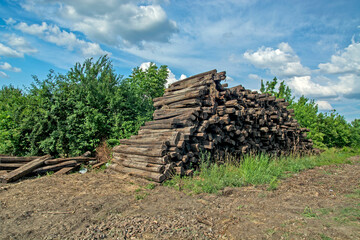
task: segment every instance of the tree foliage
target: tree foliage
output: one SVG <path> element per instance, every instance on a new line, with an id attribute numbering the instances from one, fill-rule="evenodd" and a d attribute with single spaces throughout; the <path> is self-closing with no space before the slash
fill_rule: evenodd
<path id="1" fill-rule="evenodd" d="M 278 98 L 283 98 L 290 103 L 288 109 L 294 109 L 295 119 L 299 122 L 300 126 L 310 129 L 308 136 L 310 138 L 314 141 L 315 145 L 319 147 L 343 147 L 345 146 L 360 147 L 360 119 L 355 119 L 352 123 L 348 123 L 343 116 L 339 114 L 334 110 L 325 113 L 319 112 L 318 107 L 314 100 L 302 96 L 296 101 L 292 95 L 291 90 L 283 81 L 278 85 L 278 81 L 276 77 L 271 81 L 268 81 L 264 84 L 263 80 L 261 80 L 261 87 L 260 91 L 263 93 L 268 93 L 277 97 Z"/>
<path id="2" fill-rule="evenodd" d="M 65 75 L 55 73 L 51 70 L 45 80 L 39 80 L 35 75 L 33 84 L 25 92 L 11 86 L 0 89 L 0 153 L 23 155 L 37 155 L 46 154 L 67 156 L 81 154 L 88 150 L 93 151 L 99 145 L 101 141 L 107 139 L 116 144 L 117 139 L 128 137 L 136 133 L 141 125 L 152 118 L 153 109 L 152 104 L 152 99 L 163 94 L 168 71 L 166 66 L 157 67 L 154 63 L 146 70 L 135 68 L 129 78 L 123 79 L 123 76 L 116 74 L 108 57 L 104 56 L 95 61 L 88 59 L 83 64 L 78 63 Z"/>

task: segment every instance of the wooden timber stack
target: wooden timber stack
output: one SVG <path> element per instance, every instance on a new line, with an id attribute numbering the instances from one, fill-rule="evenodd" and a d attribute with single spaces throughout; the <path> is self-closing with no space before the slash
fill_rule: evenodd
<path id="1" fill-rule="evenodd" d="M 93 157 L 90 157 L 91 152 L 86 152 L 81 156 L 65 158 L 59 158 L 53 159 L 50 155 L 42 156 L 43 157 L 37 156 L 24 157 L 8 156 L 4 155 L 0 156 L 0 182 L 6 183 L 15 181 L 20 178 L 26 176 L 30 174 L 35 175 L 42 174 L 50 172 L 54 172 L 55 175 L 65 174 L 77 168 L 82 164 L 96 164 L 92 167 L 104 163 L 97 163 L 97 159 Z"/>
<path id="2" fill-rule="evenodd" d="M 272 154 L 286 154 L 292 152 L 308 152 L 312 150 L 312 140 L 306 138 L 307 128 L 300 128 L 298 122 L 293 118 L 293 110 L 287 110 L 288 103 L 282 99 L 278 99 L 268 94 L 260 94 L 255 91 L 247 90 L 240 85 L 232 88 L 227 88 L 227 84 L 219 83 L 226 78 L 225 72 L 218 72 L 213 70 L 175 82 L 166 89 L 164 96 L 154 99 L 154 105 L 156 109 L 153 115 L 153 121 L 147 122 L 140 129 L 139 133 L 129 139 L 120 140 L 121 145 L 114 147 L 113 152 L 114 163 L 111 167 L 116 170 L 160 182 L 170 177 L 175 173 L 183 175 L 191 175 L 194 167 L 198 166 L 200 153 L 205 150 L 222 155 L 226 152 L 234 154 L 242 154 L 250 152 L 264 152 Z"/>

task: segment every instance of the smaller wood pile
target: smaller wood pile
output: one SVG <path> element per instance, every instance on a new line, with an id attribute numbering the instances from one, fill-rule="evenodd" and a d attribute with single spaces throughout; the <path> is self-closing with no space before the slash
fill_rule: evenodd
<path id="1" fill-rule="evenodd" d="M 82 164 L 96 164 L 97 162 L 96 158 L 90 157 L 90 151 L 80 156 L 76 157 L 64 158 L 57 158 L 55 159 L 49 155 L 41 156 L 20 157 L 10 156 L 0 156 L 0 181 L 4 183 L 12 182 L 17 180 L 27 175 L 31 174 L 35 175 L 42 174 L 49 172 L 55 172 L 54 174 L 58 175 L 65 174 L 77 168 Z"/>
<path id="2" fill-rule="evenodd" d="M 137 135 L 121 140 L 120 145 L 113 148 L 113 159 L 114 163 L 111 168 L 123 172 L 161 182 L 175 173 L 182 175 L 191 175 L 194 168 L 198 167 L 201 152 L 206 150 L 223 156 L 227 152 L 234 154 L 244 154 L 250 152 L 262 152 L 276 155 L 281 154 L 287 154 L 291 152 L 306 153 L 312 150 L 312 140 L 306 138 L 307 128 L 300 128 L 298 122 L 293 118 L 293 110 L 287 110 L 288 103 L 283 99 L 278 99 L 268 94 L 260 94 L 255 91 L 247 90 L 240 85 L 232 88 L 227 88 L 227 84 L 220 84 L 226 77 L 225 72 L 219 72 L 212 70 L 174 83 L 166 90 L 164 96 L 154 99 L 154 105 L 156 109 L 153 115 L 153 121 L 147 122 L 141 128 Z"/>

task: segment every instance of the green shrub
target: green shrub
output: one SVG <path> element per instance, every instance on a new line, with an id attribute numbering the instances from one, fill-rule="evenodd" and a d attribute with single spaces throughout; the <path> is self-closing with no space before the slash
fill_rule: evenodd
<path id="1" fill-rule="evenodd" d="M 104 56 L 95 61 L 88 59 L 82 64 L 78 63 L 65 75 L 53 73 L 52 69 L 45 80 L 40 80 L 34 75 L 34 83 L 25 91 L 11 87 L 3 87 L 0 91 L 0 153 L 19 155 L 39 155 L 46 154 L 67 156 L 72 155 L 80 155 L 87 151 L 95 151 L 96 147 L 106 138 L 110 146 L 118 145 L 118 139 L 129 137 L 137 133 L 140 127 L 146 121 L 151 120 L 154 109 L 152 105 L 152 99 L 161 96 L 164 92 L 164 85 L 169 74 L 166 66 L 158 67 L 152 63 L 146 71 L 135 67 L 131 76 L 125 79 L 120 75 L 116 74 L 108 57 Z"/>
<path id="2" fill-rule="evenodd" d="M 318 107 L 314 100 L 302 96 L 296 101 L 294 97 L 292 97 L 290 88 L 285 85 L 284 80 L 279 84 L 278 89 L 276 89 L 278 81 L 276 77 L 272 81 L 268 81 L 264 84 L 261 80 L 261 87 L 260 91 L 263 93 L 268 93 L 279 98 L 283 98 L 290 104 L 288 109 L 294 109 L 295 118 L 299 123 L 301 127 L 305 127 L 309 129 L 308 137 L 312 139 L 316 147 L 327 148 L 336 147 L 341 148 L 345 146 L 359 148 L 360 146 L 360 119 L 355 119 L 351 124 L 347 122 L 343 116 L 339 114 L 334 110 L 324 113 L 319 112 Z"/>

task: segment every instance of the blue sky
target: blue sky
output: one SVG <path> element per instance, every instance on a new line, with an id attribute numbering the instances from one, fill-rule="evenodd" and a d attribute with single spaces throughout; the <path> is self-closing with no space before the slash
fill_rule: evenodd
<path id="1" fill-rule="evenodd" d="M 216 68 L 220 71 L 226 70 L 230 86 L 241 84 L 246 88 L 255 90 L 260 88 L 260 79 L 270 80 L 275 76 L 290 86 L 295 96 L 304 95 L 315 100 L 322 111 L 335 109 L 349 121 L 360 117 L 360 0 L 316 1 L 271 1 L 239 0 L 209 1 L 184 0 L 180 1 L 160 0 L 61 0 L 2 0 L 0 4 L 0 77 L 1 85 L 28 86 L 32 81 L 32 75 L 36 75 L 41 79 L 45 78 L 50 68 L 60 73 L 64 73 L 76 63 L 90 57 L 97 58 L 104 54 L 109 54 L 117 73 L 127 76 L 135 66 L 146 66 L 146 62 L 154 62 L 158 65 L 166 64 L 171 71 L 169 82 Z"/>

